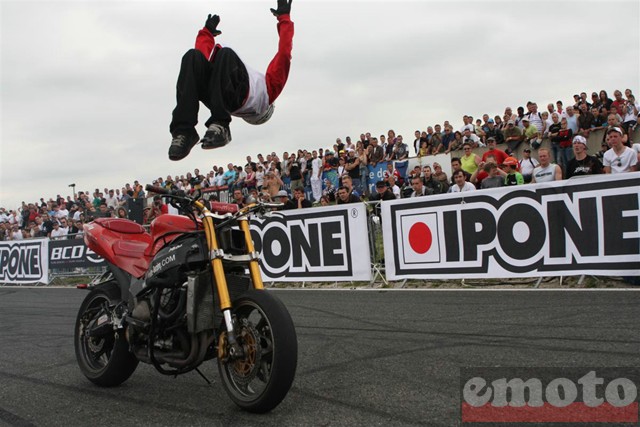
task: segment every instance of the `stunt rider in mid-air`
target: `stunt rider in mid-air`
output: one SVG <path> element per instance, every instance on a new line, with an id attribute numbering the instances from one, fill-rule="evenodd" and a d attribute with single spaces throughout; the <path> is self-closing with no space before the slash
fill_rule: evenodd
<path id="1" fill-rule="evenodd" d="M 172 139 L 168 154 L 171 160 L 180 160 L 187 156 L 200 139 L 195 127 L 198 119 L 199 102 L 203 103 L 212 113 L 206 124 L 207 130 L 201 141 L 203 150 L 223 147 L 231 141 L 230 124 L 232 115 L 256 125 L 265 123 L 273 114 L 274 102 L 283 90 L 289 74 L 294 26 L 290 18 L 291 0 L 278 0 L 277 9 L 269 9 L 278 19 L 277 29 L 279 36 L 278 50 L 264 74 L 256 71 L 247 66 L 232 49 L 215 43 L 215 37 L 222 33 L 217 28 L 220 21 L 219 15 L 209 15 L 204 28 L 198 32 L 194 49 L 188 50 L 183 57 L 177 83 L 177 104 L 173 112 L 170 127 Z"/>

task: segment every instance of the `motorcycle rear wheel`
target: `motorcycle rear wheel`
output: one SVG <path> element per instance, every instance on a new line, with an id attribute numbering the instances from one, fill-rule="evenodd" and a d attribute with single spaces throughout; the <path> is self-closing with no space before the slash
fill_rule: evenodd
<path id="1" fill-rule="evenodd" d="M 266 291 L 251 290 L 233 302 L 232 315 L 235 320 L 235 331 L 238 342 L 244 351 L 244 357 L 237 359 L 230 358 L 226 361 L 218 359 L 218 367 L 223 386 L 234 403 L 244 410 L 255 413 L 265 413 L 278 406 L 288 393 L 294 378 L 297 365 L 297 338 L 293 322 L 284 304 L 278 299 Z"/>
<path id="2" fill-rule="evenodd" d="M 75 353 L 80 370 L 94 384 L 105 387 L 117 386 L 127 380 L 134 372 L 138 364 L 137 358 L 129 351 L 129 347 L 123 332 L 116 335 L 115 331 L 111 331 L 99 337 L 90 337 L 85 333 L 88 326 L 93 323 L 105 313 L 100 308 L 105 305 L 112 307 L 120 301 L 120 291 L 116 283 L 112 282 L 100 286 L 91 291 L 82 303 L 77 316 L 74 337 Z"/>

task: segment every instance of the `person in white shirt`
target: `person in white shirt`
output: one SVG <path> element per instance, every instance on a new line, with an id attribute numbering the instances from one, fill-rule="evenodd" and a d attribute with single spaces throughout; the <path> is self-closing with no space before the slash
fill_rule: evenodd
<path id="1" fill-rule="evenodd" d="M 573 134 L 577 134 L 577 133 L 579 129 L 578 121 L 578 117 L 575 113 L 574 109 L 571 105 L 566 108 L 566 113 L 567 127 L 572 130 Z"/>
<path id="2" fill-rule="evenodd" d="M 531 157 L 531 149 L 526 147 L 523 151 L 523 158 L 518 162 L 520 171 L 524 179 L 524 182 L 527 183 L 531 182 L 533 174 L 534 169 L 540 165 L 537 159 Z"/>
<path id="3" fill-rule="evenodd" d="M 395 175 L 392 175 L 387 178 L 387 182 L 396 199 L 400 199 L 401 197 L 401 191 L 400 187 L 396 184 L 396 179 Z"/>
<path id="4" fill-rule="evenodd" d="M 550 160 L 551 159 L 549 150 L 545 148 L 539 148 L 538 154 L 540 165 L 534 169 L 531 183 L 548 182 L 562 180 L 562 170 L 559 165 L 551 163 Z"/>
<path id="5" fill-rule="evenodd" d="M 322 159 L 318 157 L 318 152 L 315 150 L 313 150 L 312 155 L 313 158 L 311 162 L 311 175 L 310 180 L 314 201 L 318 201 L 322 196 Z"/>
<path id="6" fill-rule="evenodd" d="M 485 145 L 480 139 L 477 135 L 473 134 L 470 129 L 466 128 L 464 132 L 464 136 L 462 141 L 464 146 L 465 143 L 469 143 L 474 148 L 480 147 L 484 147 Z"/>
<path id="7" fill-rule="evenodd" d="M 68 234 L 68 228 L 62 228 L 58 222 L 54 220 L 53 223 L 53 229 L 51 232 L 50 237 L 53 238 L 60 237 L 64 236 Z"/>
<path id="8" fill-rule="evenodd" d="M 109 190 L 105 198 L 106 203 L 107 207 L 115 209 L 118 207 L 118 200 L 114 193 L 114 189 L 110 189 L 112 190 Z"/>
<path id="9" fill-rule="evenodd" d="M 460 169 L 453 172 L 454 185 L 449 188 L 449 193 L 455 193 L 473 191 L 477 188 L 471 183 L 466 181 L 466 178 L 463 170 Z"/>
<path id="10" fill-rule="evenodd" d="M 638 156 L 636 152 L 631 148 L 625 146 L 622 141 L 623 135 L 623 131 L 618 127 L 608 128 L 606 137 L 608 143 L 611 148 L 604 153 L 603 160 L 603 168 L 604 172 L 613 174 L 633 171 L 637 171 Z"/>

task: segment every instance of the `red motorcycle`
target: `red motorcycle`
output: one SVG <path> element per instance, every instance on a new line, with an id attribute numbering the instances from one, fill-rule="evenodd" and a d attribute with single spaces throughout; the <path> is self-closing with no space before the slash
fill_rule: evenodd
<path id="1" fill-rule="evenodd" d="M 257 213 L 263 214 L 277 205 L 258 203 L 239 209 L 237 205 L 213 203 L 210 210 L 194 196 L 187 196 L 182 192 L 147 186 L 147 190 L 167 197 L 185 215 L 163 215 L 154 220 L 148 233 L 137 223 L 126 219 L 99 218 L 84 227 L 86 245 L 106 260 L 109 269 L 88 286 L 91 291 L 81 304 L 75 326 L 75 353 L 81 371 L 93 383 L 104 387 L 120 385 L 133 374 L 139 362 L 151 364 L 162 374 L 177 375 L 196 370 L 205 361 L 216 358 L 222 383 L 230 398 L 240 407 L 250 412 L 263 413 L 275 408 L 286 396 L 294 379 L 297 362 L 297 338 L 292 320 L 284 304 L 271 293 L 264 289 L 258 261 L 249 230 L 249 215 Z"/>

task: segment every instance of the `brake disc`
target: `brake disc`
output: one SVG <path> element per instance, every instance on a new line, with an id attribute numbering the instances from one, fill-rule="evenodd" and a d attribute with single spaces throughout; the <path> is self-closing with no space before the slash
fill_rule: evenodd
<path id="1" fill-rule="evenodd" d="M 244 324 L 239 330 L 237 337 L 239 343 L 243 349 L 244 356 L 240 358 L 228 361 L 229 372 L 237 384 L 246 385 L 253 381 L 260 370 L 261 358 L 260 336 L 256 329 L 251 324 Z"/>

